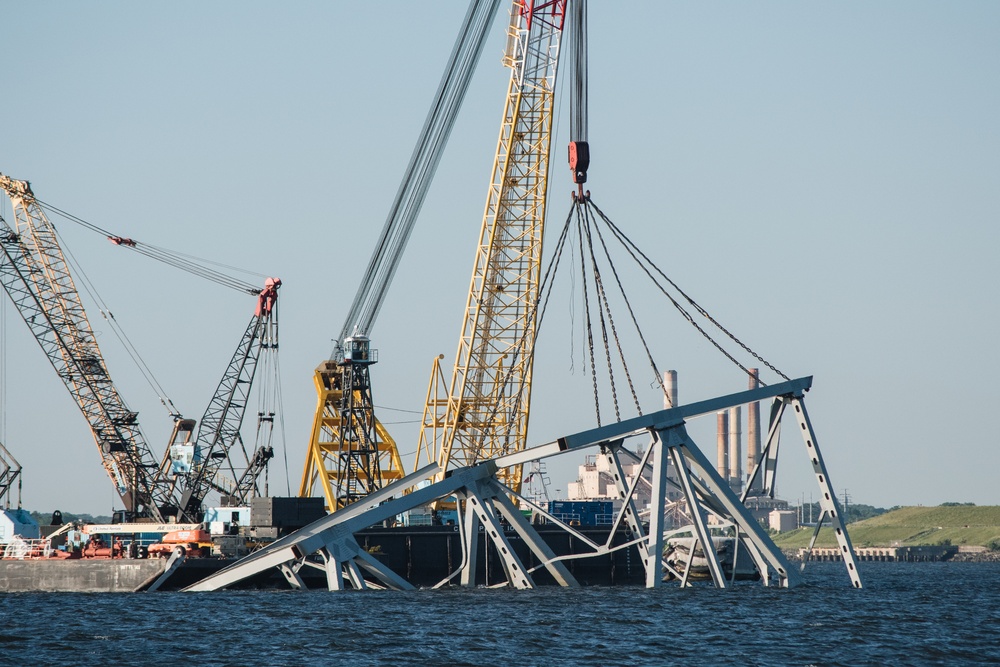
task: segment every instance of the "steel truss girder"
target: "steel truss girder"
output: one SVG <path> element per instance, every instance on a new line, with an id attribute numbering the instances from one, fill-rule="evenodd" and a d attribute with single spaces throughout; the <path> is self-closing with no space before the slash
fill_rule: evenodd
<path id="1" fill-rule="evenodd" d="M 857 588 L 862 587 L 852 544 L 845 525 L 840 505 L 829 480 L 829 476 L 801 395 L 782 399 L 792 405 L 806 445 L 812 467 L 821 491 L 820 502 L 821 516 L 817 524 L 817 534 L 825 516 L 830 518 L 841 553 L 853 586 Z M 809 546 L 810 552 L 815 540 L 815 535 Z M 803 567 L 807 559 L 808 554 L 803 561 Z"/>
<path id="2" fill-rule="evenodd" d="M 776 396 L 794 406 L 822 487 L 832 489 L 824 466 L 801 396 L 811 385 L 811 378 L 803 378 L 656 412 L 561 438 L 556 441 L 475 465 L 453 469 L 443 479 L 418 488 L 416 484 L 439 476 L 440 466 L 433 463 L 360 501 L 330 515 L 186 589 L 192 591 L 219 590 L 272 567 L 281 567 L 293 584 L 298 582 L 287 573 L 307 564 L 310 555 L 322 552 L 333 589 L 342 585 L 345 569 L 350 580 L 357 566 L 369 572 L 378 583 L 394 588 L 408 588 L 406 581 L 389 572 L 357 546 L 353 533 L 406 511 L 447 497 L 458 497 L 465 555 L 461 568 L 462 582 L 470 586 L 475 569 L 478 526 L 481 521 L 495 546 L 506 548 L 504 565 L 510 586 L 529 589 L 534 584 L 498 527 L 500 518 L 507 520 L 562 585 L 577 585 L 562 562 L 569 559 L 609 553 L 609 545 L 598 546 L 593 554 L 556 557 L 516 509 L 508 495 L 516 495 L 497 480 L 497 469 L 589 447 L 601 447 L 612 459 L 618 474 L 619 491 L 625 501 L 615 524 L 627 523 L 638 537 L 629 544 L 638 544 L 647 568 L 647 587 L 657 587 L 662 579 L 662 526 L 651 520 L 650 533 L 644 534 L 631 500 L 635 485 L 624 487 L 618 455 L 624 453 L 639 458 L 621 446 L 624 438 L 644 434 L 652 436 L 653 465 L 660 461 L 661 468 L 654 476 L 654 498 L 666 498 L 668 458 L 675 464 L 682 489 L 696 518 L 696 529 L 707 558 L 714 552 L 702 512 L 709 511 L 737 526 L 737 542 L 750 553 L 766 586 L 774 574 L 782 587 L 796 586 L 802 579 L 688 435 L 684 419 Z M 712 574 L 716 586 L 725 587 L 726 582 L 717 561 Z M 830 518 L 839 517 L 839 507 L 830 492 Z M 851 550 L 845 526 L 838 522 L 848 554 Z M 849 567 L 855 587 L 861 587 L 856 568 Z M 658 500 L 653 515 L 663 515 L 662 501 Z M 356 587 L 368 584 L 356 579 Z"/>
<path id="3" fill-rule="evenodd" d="M 653 457 L 653 497 L 650 504 L 650 523 L 648 535 L 644 535 L 646 548 L 644 561 L 647 587 L 658 587 L 663 579 L 663 528 L 655 518 L 663 516 L 667 487 L 672 483 L 666 476 L 667 459 L 672 462 L 693 521 L 697 538 L 708 562 L 713 581 L 721 589 L 727 585 L 710 536 L 705 515 L 707 510 L 737 526 L 738 537 L 735 542 L 748 550 L 765 584 L 769 583 L 771 570 L 785 586 L 798 584 L 798 577 L 785 558 L 764 533 L 757 522 L 705 458 L 687 433 L 683 422 L 651 430 L 652 441 L 641 459 L 621 446 L 613 449 L 620 495 L 626 502 L 631 501 L 631 492 L 635 486 L 626 493 L 621 480 L 625 478 L 616 455 L 624 454 L 640 463 L 643 468 L 649 467 L 649 458 Z M 680 574 L 680 586 L 688 585 L 690 559 L 684 572 Z M 630 510 L 625 502 L 615 521 L 616 527 Z M 662 461 L 662 470 L 656 470 L 656 461 Z M 640 525 L 632 531 L 643 535 Z"/>
<path id="4" fill-rule="evenodd" d="M 468 522 L 474 529 L 476 522 L 482 525 L 488 538 L 497 546 L 497 550 L 508 583 L 518 589 L 527 589 L 535 587 L 527 573 L 523 564 L 513 551 L 498 516 L 497 508 L 493 503 L 493 496 L 481 481 L 477 480 L 457 493 L 456 496 L 462 504 L 464 514 L 474 513 L 477 521 Z M 470 567 L 468 563 L 475 565 L 478 560 L 475 555 L 478 550 L 478 532 L 476 529 L 466 532 L 467 546 L 471 556 L 466 566 L 469 572 L 463 573 L 462 582 L 466 585 L 473 586 L 475 570 Z"/>
<path id="5" fill-rule="evenodd" d="M 512 491 L 493 478 L 485 480 L 476 482 L 459 494 L 466 501 L 462 505 L 465 516 L 464 547 L 469 555 L 462 569 L 462 581 L 465 586 L 473 586 L 477 560 L 478 540 L 477 521 L 482 523 L 500 555 L 508 582 L 518 588 L 534 588 L 528 572 L 512 549 L 498 520 L 502 517 L 540 560 L 559 585 L 566 587 L 578 587 L 578 583 L 567 568 L 527 521 L 508 496 Z M 472 515 L 477 520 L 469 520 Z"/>

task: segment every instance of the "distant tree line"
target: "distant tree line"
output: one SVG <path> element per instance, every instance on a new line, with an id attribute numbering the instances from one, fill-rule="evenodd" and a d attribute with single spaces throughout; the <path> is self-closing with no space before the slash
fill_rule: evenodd
<path id="1" fill-rule="evenodd" d="M 111 517 L 103 515 L 95 516 L 87 513 L 77 514 L 66 512 L 61 512 L 62 523 L 74 522 L 104 524 L 111 523 Z M 51 525 L 54 513 L 44 513 L 31 510 L 30 514 L 35 521 L 40 525 Z"/>

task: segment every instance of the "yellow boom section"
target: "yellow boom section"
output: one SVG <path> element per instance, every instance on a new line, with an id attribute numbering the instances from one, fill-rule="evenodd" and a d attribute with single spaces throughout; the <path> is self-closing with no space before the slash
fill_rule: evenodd
<path id="1" fill-rule="evenodd" d="M 435 457 L 442 468 L 442 476 L 450 465 L 465 465 L 524 449 L 528 427 L 533 349 L 536 331 L 536 309 L 539 286 L 555 84 L 566 1 L 554 2 L 515 2 L 504 60 L 512 71 L 454 370 L 447 391 L 434 385 L 445 381 L 436 359 L 428 392 L 415 468 Z M 516 491 L 521 487 L 521 469 L 501 470 L 500 479 Z"/>

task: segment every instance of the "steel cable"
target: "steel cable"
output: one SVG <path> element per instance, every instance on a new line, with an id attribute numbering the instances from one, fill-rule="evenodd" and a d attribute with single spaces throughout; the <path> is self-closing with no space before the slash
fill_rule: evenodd
<path id="1" fill-rule="evenodd" d="M 693 317 L 657 282 L 655 278 L 646 267 L 647 264 L 668 283 L 693 307 L 729 338 L 757 360 L 785 380 L 790 380 L 790 378 L 740 340 L 698 304 L 673 281 L 660 270 L 605 214 L 588 198 L 588 203 L 608 226 L 619 241 L 664 294 L 692 325 L 721 352 L 743 371 L 750 376 L 750 371 L 726 350 L 709 334 L 695 322 Z M 637 254 L 644 260 L 646 264 L 639 261 Z M 767 385 L 761 381 L 762 387 Z"/>
<path id="2" fill-rule="evenodd" d="M 472 0 L 430 109 L 375 248 L 341 330 L 337 346 L 349 335 L 369 335 L 383 303 L 450 135 L 487 37 L 488 29 L 499 6 L 499 0 Z"/>

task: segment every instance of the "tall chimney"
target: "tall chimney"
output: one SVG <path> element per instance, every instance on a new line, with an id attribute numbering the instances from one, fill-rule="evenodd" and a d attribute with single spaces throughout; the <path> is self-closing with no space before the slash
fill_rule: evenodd
<path id="1" fill-rule="evenodd" d="M 738 493 L 742 490 L 742 472 L 741 468 L 742 464 L 742 454 L 741 409 L 740 405 L 729 408 L 729 454 L 728 458 L 729 470 L 729 479 L 731 487 Z"/>
<path id="2" fill-rule="evenodd" d="M 729 466 L 727 445 L 729 428 L 728 413 L 720 410 L 717 414 L 717 471 L 724 481 L 728 479 L 728 470 Z"/>
<path id="3" fill-rule="evenodd" d="M 758 400 L 749 404 L 748 409 L 748 433 L 747 474 L 749 475 L 761 459 L 761 435 L 759 426 L 760 420 L 760 405 Z M 759 380 L 759 372 L 757 368 L 750 368 L 749 390 L 757 389 L 760 385 Z M 763 487 L 763 471 L 760 471 L 748 495 L 758 495 Z"/>
<path id="4" fill-rule="evenodd" d="M 677 370 L 667 370 L 663 375 L 665 391 L 664 400 L 664 409 L 669 409 L 678 405 Z"/>

